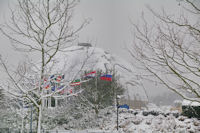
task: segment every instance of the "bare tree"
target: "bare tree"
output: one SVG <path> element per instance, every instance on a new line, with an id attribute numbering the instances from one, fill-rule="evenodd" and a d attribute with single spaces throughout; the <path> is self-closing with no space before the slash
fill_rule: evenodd
<path id="1" fill-rule="evenodd" d="M 2 85 L 2 88 L 6 89 L 9 94 L 15 97 L 24 99 L 28 102 L 32 103 L 37 110 L 38 117 L 37 124 L 37 132 L 40 133 L 41 129 L 42 109 L 43 104 L 42 100 L 53 95 L 62 91 L 62 89 L 48 94 L 44 93 L 43 89 L 44 81 L 45 76 L 48 75 L 52 67 L 55 63 L 54 57 L 60 52 L 71 46 L 73 41 L 78 37 L 78 32 L 82 29 L 88 24 L 88 20 L 84 20 L 80 26 L 75 29 L 72 23 L 73 11 L 74 7 L 78 4 L 78 0 L 39 0 L 35 1 L 29 0 L 18 0 L 17 9 L 13 10 L 11 8 L 11 17 L 10 22 L 5 22 L 7 23 L 1 25 L 0 30 L 3 34 L 10 39 L 14 48 L 19 51 L 24 52 L 34 52 L 40 55 L 38 62 L 29 62 L 25 65 L 18 68 L 15 72 L 11 71 L 6 62 L 1 56 L 0 60 L 1 64 L 8 76 L 9 80 L 7 85 Z"/>
<path id="2" fill-rule="evenodd" d="M 151 26 L 142 14 L 142 23 L 138 24 L 132 23 L 134 30 L 133 44 L 129 52 L 135 60 L 135 64 L 137 68 L 141 68 L 143 73 L 146 73 L 141 76 L 145 79 L 152 80 L 159 83 L 163 84 L 168 88 L 178 94 L 185 99 L 200 102 L 200 53 L 199 55 L 200 48 L 199 44 L 200 40 L 200 22 L 199 24 L 200 9 L 197 5 L 197 1 L 189 0 L 182 0 L 179 4 L 186 14 L 191 17 L 192 16 L 198 19 L 192 19 L 182 14 L 178 17 L 174 17 L 178 14 L 168 15 L 163 8 L 162 13 L 156 12 L 149 7 L 147 7 L 151 13 L 155 16 L 155 22 Z"/>

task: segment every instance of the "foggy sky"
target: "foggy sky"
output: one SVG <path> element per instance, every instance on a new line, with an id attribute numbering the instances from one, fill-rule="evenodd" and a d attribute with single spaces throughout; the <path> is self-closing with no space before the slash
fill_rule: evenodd
<path id="1" fill-rule="evenodd" d="M 92 20 L 90 24 L 84 29 L 80 33 L 80 37 L 77 42 L 89 42 L 98 47 L 102 48 L 108 51 L 113 54 L 120 56 L 126 60 L 132 60 L 126 50 L 126 47 L 132 43 L 131 32 L 131 28 L 130 19 L 135 23 L 139 23 L 139 19 L 143 11 L 149 23 L 153 22 L 152 21 L 152 16 L 146 8 L 146 5 L 148 5 L 158 12 L 163 8 L 170 14 L 175 14 L 179 11 L 180 7 L 176 0 L 80 0 L 80 4 L 76 8 L 74 15 L 74 21 L 75 26 L 80 24 L 85 18 L 91 18 Z M 22 54 L 15 51 L 11 48 L 9 40 L 5 37 L 0 34 L 0 52 L 3 56 L 8 58 L 8 61 L 13 64 L 16 64 L 19 60 L 23 60 L 24 53 Z M 0 23 L 4 22 L 4 16 L 8 15 L 8 7 L 7 0 L 0 0 Z M 13 0 L 8 1 L 13 2 Z M 157 93 L 160 91 L 156 91 Z"/>
<path id="2" fill-rule="evenodd" d="M 92 21 L 90 25 L 84 29 L 81 35 L 79 40 L 82 41 L 89 41 L 93 42 L 97 41 L 97 46 L 105 49 L 115 54 L 119 54 L 124 58 L 128 57 L 127 51 L 125 49 L 127 44 L 133 43 L 131 41 L 131 32 L 130 34 L 131 28 L 130 19 L 134 21 L 137 24 L 143 10 L 147 17 L 147 20 L 151 21 L 151 17 L 152 17 L 148 11 L 147 11 L 145 6 L 148 5 L 152 7 L 152 8 L 156 10 L 161 10 L 159 9 L 164 8 L 171 13 L 176 13 L 177 8 L 179 3 L 175 1 L 177 0 L 81 0 L 81 4 L 78 6 L 77 11 L 78 13 L 75 15 L 82 17 L 88 17 L 92 18 Z"/>
<path id="3" fill-rule="evenodd" d="M 106 50 L 112 53 L 120 56 L 127 59 L 128 55 L 126 49 L 127 45 L 131 44 L 131 28 L 130 19 L 137 23 L 138 23 L 142 12 L 143 10 L 150 23 L 152 17 L 146 9 L 145 5 L 150 5 L 154 10 L 159 10 L 163 7 L 169 12 L 176 13 L 178 5 L 178 2 L 175 0 L 80 0 L 80 4 L 76 7 L 74 15 L 74 21 L 73 19 L 75 25 L 79 25 L 85 18 L 91 18 L 92 20 L 88 26 L 80 32 L 80 36 L 77 42 L 89 42 L 98 47 L 104 48 Z M 10 57 L 10 52 L 9 52 L 11 48 L 8 39 L 1 35 L 0 38 L 0 51 L 3 55 L 8 56 L 9 60 L 14 61 L 13 57 Z M 2 23 L 4 20 L 4 16 L 6 16 L 8 11 L 8 4 L 7 0 L 0 0 L 0 22 Z M 14 0 L 9 0 L 10 4 Z M 16 52 L 17 56 L 14 57 L 17 57 L 19 56 Z"/>

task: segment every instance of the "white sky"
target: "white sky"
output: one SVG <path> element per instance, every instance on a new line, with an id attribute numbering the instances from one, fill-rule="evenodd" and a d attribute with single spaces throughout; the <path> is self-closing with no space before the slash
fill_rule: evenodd
<path id="1" fill-rule="evenodd" d="M 126 60 L 131 60 L 126 50 L 126 45 L 131 45 L 131 25 L 128 19 L 132 19 L 136 23 L 138 23 L 142 12 L 143 11 L 149 23 L 153 22 L 152 21 L 152 16 L 147 10 L 145 6 L 148 5 L 158 12 L 163 8 L 170 14 L 175 14 L 180 11 L 180 7 L 178 4 L 177 0 L 80 0 L 80 4 L 76 8 L 75 12 L 74 21 L 75 26 L 81 23 L 84 18 L 91 18 L 92 20 L 91 22 L 80 34 L 79 42 L 90 42 L 94 45 L 95 44 L 99 47 L 104 49 L 108 51 L 113 54 L 120 56 Z M 20 60 L 22 60 L 22 55 L 12 50 L 10 43 L 7 38 L 6 38 L 0 34 L 0 52 L 4 57 L 8 57 L 8 61 L 15 64 Z M 0 24 L 4 21 L 3 15 L 7 15 L 8 10 L 7 0 L 0 0 Z M 13 2 L 13 0 L 8 1 Z"/>
<path id="2" fill-rule="evenodd" d="M 131 26 L 129 20 L 130 19 L 137 23 L 139 20 L 140 15 L 141 17 L 141 12 L 144 11 L 147 17 L 147 20 L 151 21 L 151 17 L 152 17 L 146 9 L 145 5 L 150 5 L 153 9 L 158 10 L 162 8 L 162 7 L 166 9 L 168 11 L 172 13 L 176 12 L 178 6 L 178 2 L 175 1 L 177 0 L 81 0 L 81 4 L 78 6 L 76 15 L 80 18 L 90 17 L 92 20 L 91 24 L 83 30 L 79 40 L 80 42 L 85 41 L 90 41 L 96 43 L 98 47 L 101 47 L 111 52 L 112 53 L 120 55 L 125 58 L 128 57 L 125 49 L 126 45 L 131 43 L 131 35 L 130 31 Z"/>
<path id="3" fill-rule="evenodd" d="M 131 42 L 131 26 L 129 20 L 130 19 L 137 23 L 139 20 L 140 15 L 143 10 L 151 23 L 151 17 L 145 6 L 150 5 L 153 9 L 158 10 L 162 8 L 162 7 L 171 12 L 171 13 L 175 13 L 177 11 L 178 3 L 176 0 L 80 0 L 80 4 L 76 7 L 74 19 L 74 24 L 77 25 L 81 23 L 84 18 L 91 18 L 92 20 L 90 24 L 86 28 L 81 31 L 80 35 L 79 42 L 90 42 L 94 45 L 95 44 L 99 47 L 103 48 L 111 53 L 116 54 L 122 57 L 127 59 L 129 56 L 125 49 L 127 44 L 129 45 Z M 9 60 L 12 62 L 18 61 L 15 59 L 19 59 L 20 55 L 12 51 L 10 46 L 10 42 L 5 37 L 0 34 L 0 51 L 4 56 L 8 56 Z M 1 24 L 4 20 L 3 16 L 8 12 L 8 7 L 7 0 L 0 0 L 0 22 Z M 9 0 L 11 4 L 14 0 Z M 15 55 L 13 58 L 13 53 Z"/>

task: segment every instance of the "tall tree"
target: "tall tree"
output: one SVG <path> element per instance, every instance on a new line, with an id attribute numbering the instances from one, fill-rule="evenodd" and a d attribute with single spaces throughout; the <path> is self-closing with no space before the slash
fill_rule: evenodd
<path id="1" fill-rule="evenodd" d="M 131 49 L 129 51 L 130 53 L 137 63 L 135 63 L 138 67 L 142 68 L 142 71 L 146 74 L 142 76 L 149 80 L 154 80 L 153 76 L 156 77 L 156 81 L 164 85 L 171 90 L 188 100 L 200 102 L 200 83 L 199 85 L 200 77 L 200 56 L 199 52 L 200 48 L 199 44 L 200 32 L 200 22 L 199 24 L 200 9 L 197 1 L 193 0 L 181 0 L 178 6 L 182 9 L 184 14 L 179 14 L 169 15 L 163 9 L 162 13 L 156 12 L 148 6 L 149 11 L 154 15 L 157 21 L 152 25 L 150 25 L 143 15 L 142 18 L 142 22 L 140 25 L 132 23 L 134 30 L 134 42 Z M 197 18 L 191 20 L 191 16 L 192 17 Z M 179 16 L 177 18 L 174 16 Z M 187 16 L 183 15 L 188 14 Z"/>
<path id="2" fill-rule="evenodd" d="M 32 103 L 35 108 L 36 108 L 38 116 L 37 121 L 37 132 L 40 133 L 41 127 L 43 99 L 51 96 L 57 93 L 62 90 L 57 91 L 47 94 L 43 91 L 46 75 L 49 75 L 52 67 L 55 63 L 54 57 L 60 52 L 71 46 L 73 41 L 78 37 L 79 31 L 89 22 L 85 19 L 82 24 L 76 30 L 72 22 L 73 11 L 78 2 L 77 0 L 18 0 L 17 9 L 13 10 L 11 8 L 11 16 L 10 23 L 6 23 L 0 26 L 0 30 L 3 34 L 10 39 L 14 48 L 19 51 L 26 52 L 34 52 L 40 56 L 39 61 L 37 62 L 28 62 L 28 65 L 21 67 L 23 69 L 18 69 L 18 71 L 14 73 L 10 69 L 5 61 L 1 56 L 0 61 L 2 66 L 7 74 L 9 78 L 7 86 L 1 87 L 8 90 L 11 95 L 22 99 L 26 99 L 26 101 Z"/>

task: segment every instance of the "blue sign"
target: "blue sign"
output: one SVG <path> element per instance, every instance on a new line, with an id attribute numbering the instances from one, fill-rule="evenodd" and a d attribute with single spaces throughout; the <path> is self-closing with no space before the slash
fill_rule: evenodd
<path id="1" fill-rule="evenodd" d="M 124 108 L 129 109 L 129 106 L 126 104 L 122 105 L 119 105 L 118 108 Z"/>

